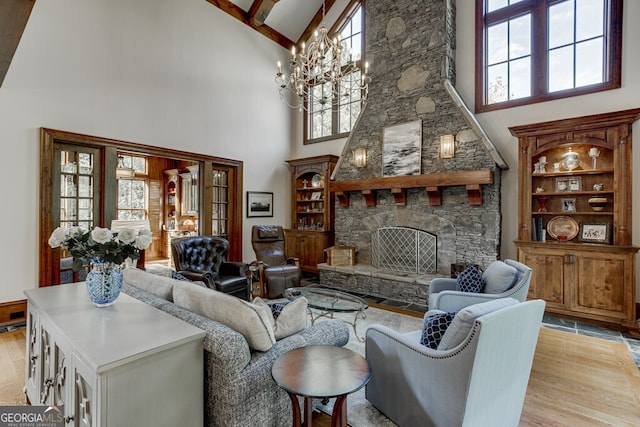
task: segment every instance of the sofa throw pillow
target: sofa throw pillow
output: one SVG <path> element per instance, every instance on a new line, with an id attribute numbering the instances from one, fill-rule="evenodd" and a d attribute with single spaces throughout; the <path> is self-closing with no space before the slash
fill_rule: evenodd
<path id="1" fill-rule="evenodd" d="M 462 273 L 460 273 L 456 279 L 456 291 L 476 293 L 482 292 L 485 284 L 483 278 L 482 274 L 479 269 L 472 265 L 468 265 Z"/>
<path id="2" fill-rule="evenodd" d="M 305 297 L 299 297 L 290 302 L 281 302 L 273 304 L 267 304 L 262 298 L 257 297 L 253 299 L 253 304 L 266 306 L 272 315 L 271 319 L 276 340 L 280 340 L 296 333 L 304 329 L 306 325 L 307 308 L 308 302 Z"/>
<path id="3" fill-rule="evenodd" d="M 276 341 L 272 325 L 271 314 L 268 307 L 253 304 L 230 295 L 212 289 L 204 288 L 181 282 L 175 282 L 173 294 L 175 304 L 203 316 L 218 322 L 242 334 L 252 350 L 261 351 L 268 351 Z"/>
<path id="4" fill-rule="evenodd" d="M 135 268 L 127 268 L 123 270 L 123 278 L 126 283 L 130 285 L 153 294 L 173 303 L 173 286 L 177 282 L 170 278 L 149 273 L 145 271 Z"/>
<path id="5" fill-rule="evenodd" d="M 429 316 L 425 316 L 422 333 L 420 341 L 421 344 L 433 349 L 437 349 L 439 344 L 455 315 L 453 312 L 448 312 L 444 313 L 440 313 Z"/>
<path id="6" fill-rule="evenodd" d="M 511 298 L 500 298 L 494 300 L 469 306 L 458 311 L 453 320 L 447 329 L 437 348 L 439 350 L 449 350 L 459 345 L 465 340 L 472 329 L 476 319 L 484 315 L 492 312 L 518 303 L 517 299 Z"/>
<path id="7" fill-rule="evenodd" d="M 518 270 L 514 267 L 501 261 L 493 261 L 487 268 L 483 274 L 483 278 L 485 282 L 484 293 L 493 294 L 505 292 L 515 284 L 518 274 Z"/>

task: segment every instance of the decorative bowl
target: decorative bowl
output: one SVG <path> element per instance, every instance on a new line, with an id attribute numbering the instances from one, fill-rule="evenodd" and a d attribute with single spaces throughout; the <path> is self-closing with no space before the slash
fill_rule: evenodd
<path id="1" fill-rule="evenodd" d="M 594 196 L 589 199 L 588 202 L 592 209 L 597 212 L 603 211 L 606 206 L 609 200 L 605 197 Z"/>
<path id="2" fill-rule="evenodd" d="M 573 152 L 571 147 L 569 147 L 569 149 L 566 153 L 562 155 L 563 160 L 562 161 L 562 165 L 565 169 L 569 170 L 573 170 L 579 166 L 579 162 L 578 153 L 574 152 Z"/>

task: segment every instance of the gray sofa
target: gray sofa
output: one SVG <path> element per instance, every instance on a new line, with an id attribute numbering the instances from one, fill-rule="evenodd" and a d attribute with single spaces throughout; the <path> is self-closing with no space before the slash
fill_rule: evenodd
<path id="1" fill-rule="evenodd" d="M 330 320 L 317 323 L 293 335 L 278 341 L 267 352 L 252 352 L 243 335 L 222 324 L 199 315 L 174 304 L 171 297 L 166 299 L 135 286 L 128 282 L 126 273 L 123 292 L 133 297 L 206 331 L 204 342 L 204 398 L 205 406 L 204 410 L 205 426 L 251 427 L 258 426 L 262 427 L 291 425 L 292 417 L 291 401 L 286 392 L 277 386 L 271 377 L 271 368 L 276 358 L 289 350 L 310 345 L 329 345 L 344 346 L 347 342 L 350 335 L 346 326 L 341 320 Z M 150 280 L 155 282 L 160 277 L 146 272 Z M 174 279 L 161 278 L 165 285 Z"/>

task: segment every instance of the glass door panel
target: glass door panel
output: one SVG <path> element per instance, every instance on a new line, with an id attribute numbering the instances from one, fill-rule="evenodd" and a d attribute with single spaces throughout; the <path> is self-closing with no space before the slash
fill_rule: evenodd
<path id="1" fill-rule="evenodd" d="M 59 178 L 53 180 L 52 223 L 54 227 L 61 226 L 66 228 L 77 227 L 89 230 L 95 226 L 96 214 L 99 210 L 99 200 L 96 196 L 100 194 L 99 182 L 100 162 L 100 150 L 88 147 L 83 147 L 62 143 L 54 143 L 54 155 L 53 174 Z M 84 279 L 87 271 L 73 272 L 70 267 L 71 263 L 67 250 L 53 251 L 53 264 L 51 280 L 53 284 L 79 281 Z"/>
<path id="2" fill-rule="evenodd" d="M 229 198 L 228 192 L 229 190 L 228 171 L 217 169 L 214 167 L 213 171 L 212 194 L 212 234 L 220 237 L 228 238 L 229 215 L 228 216 L 229 206 L 228 202 Z"/>

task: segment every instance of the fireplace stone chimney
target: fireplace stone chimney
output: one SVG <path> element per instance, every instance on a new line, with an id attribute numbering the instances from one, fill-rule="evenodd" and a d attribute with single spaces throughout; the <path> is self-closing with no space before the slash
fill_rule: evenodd
<path id="1" fill-rule="evenodd" d="M 386 226 L 404 226 L 425 230 L 438 236 L 438 274 L 448 274 L 452 263 L 471 262 L 485 267 L 500 256 L 501 203 L 500 196 L 500 171 L 508 167 L 493 144 L 455 90 L 455 0 L 434 0 L 419 2 L 412 0 L 380 0 L 365 2 L 366 59 L 370 64 L 371 81 L 367 103 L 348 139 L 332 178 L 333 182 L 369 179 L 382 177 L 383 137 L 384 128 L 417 120 L 422 121 L 421 175 L 466 171 L 487 170 L 493 171 L 493 184 L 483 185 L 481 205 L 472 205 L 467 202 L 467 189 L 463 186 L 443 187 L 441 206 L 432 206 L 424 187 L 407 190 L 406 205 L 397 206 L 391 191 L 377 191 L 375 206 L 367 205 L 363 195 L 356 191 L 349 194 L 349 205 L 336 207 L 336 244 L 355 246 L 358 250 L 358 263 L 371 264 L 371 236 L 378 228 Z M 455 156 L 449 159 L 440 158 L 440 135 L 455 134 L 456 143 Z M 367 166 L 356 168 L 352 163 L 352 149 L 364 145 L 368 151 Z"/>

